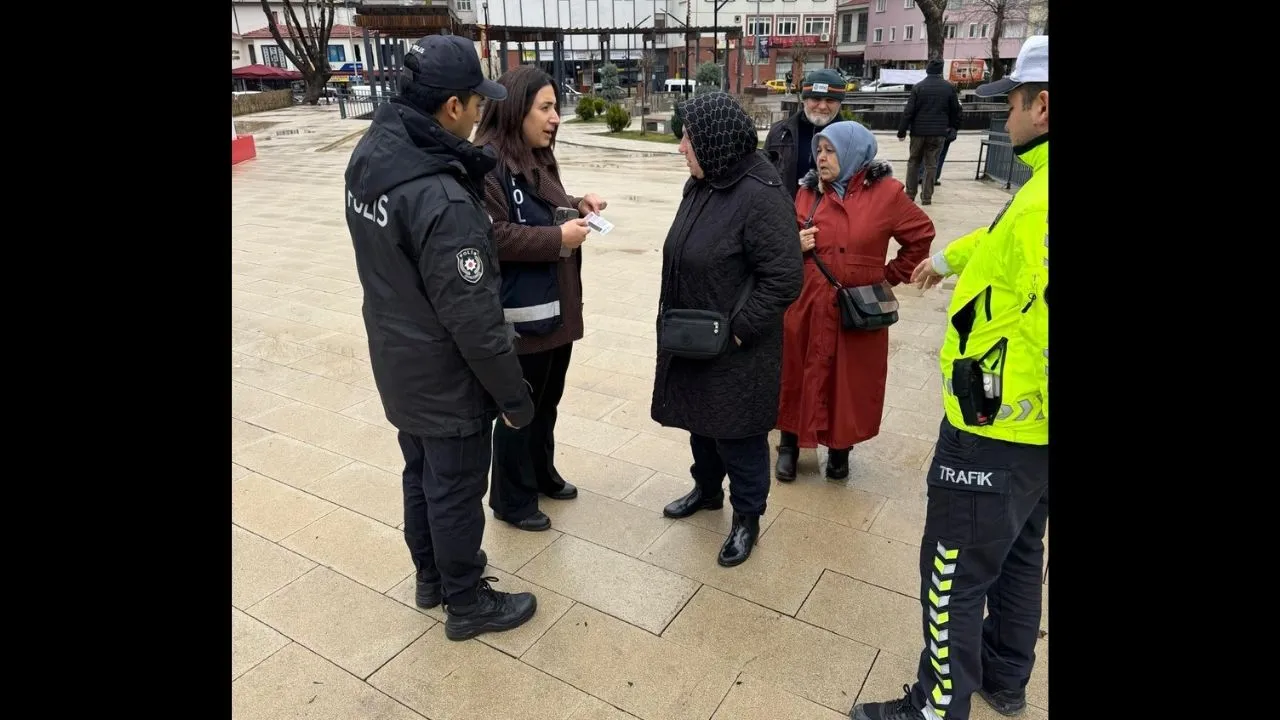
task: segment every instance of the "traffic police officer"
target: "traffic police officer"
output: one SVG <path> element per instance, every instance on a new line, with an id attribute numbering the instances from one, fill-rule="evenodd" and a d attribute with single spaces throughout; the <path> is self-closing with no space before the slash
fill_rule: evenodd
<path id="1" fill-rule="evenodd" d="M 482 574 L 486 560 L 480 549 L 485 520 L 482 505 L 490 462 L 493 423 L 500 413 L 505 423 L 518 428 L 533 420 L 534 407 L 513 346 L 514 333 L 504 320 L 496 255 L 490 241 L 490 221 L 483 207 L 483 176 L 495 167 L 496 159 L 468 141 L 479 115 L 480 99 L 504 101 L 507 90 L 484 77 L 472 43 L 458 36 L 432 35 L 417 42 L 406 55 L 398 96 L 378 108 L 369 130 L 354 149 L 346 173 L 346 217 L 364 296 L 363 311 L 374 377 L 389 422 L 397 428 L 405 465 L 403 480 L 406 542 L 417 571 L 417 605 L 425 609 L 444 603 L 447 613 L 446 636 L 453 641 L 521 625 L 536 613 L 536 600 L 531 593 L 510 594 L 494 591 Z"/>
<path id="2" fill-rule="evenodd" d="M 855 705 L 850 716 L 856 720 L 969 720 L 971 695 L 977 691 L 999 713 L 1012 716 L 1026 708 L 1025 688 L 1032 670 L 1041 610 L 1043 543 L 1048 514 L 1048 183 L 1049 164 L 1048 37 L 1036 35 L 1025 42 L 1009 77 L 977 88 L 979 96 L 1008 95 L 1008 129 L 1015 153 L 1032 168 L 1032 175 L 991 225 L 961 238 L 918 266 L 912 279 L 926 289 L 948 274 L 958 274 L 939 362 L 943 373 L 945 414 L 928 477 L 928 504 L 920 556 L 924 642 L 915 683 L 901 700 Z"/>

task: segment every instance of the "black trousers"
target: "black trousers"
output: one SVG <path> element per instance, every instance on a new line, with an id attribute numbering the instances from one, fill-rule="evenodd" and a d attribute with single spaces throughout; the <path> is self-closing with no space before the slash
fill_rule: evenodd
<path id="1" fill-rule="evenodd" d="M 493 437 L 493 462 L 489 500 L 489 505 L 496 515 L 507 521 L 518 522 L 538 511 L 538 493 L 557 493 L 566 484 L 554 466 L 555 447 L 554 434 L 558 404 L 562 398 L 572 352 L 572 343 L 546 351 L 519 356 L 524 376 L 532 388 L 532 396 L 536 411 L 534 421 L 520 429 L 511 429 L 500 419 L 496 422 Z"/>
<path id="2" fill-rule="evenodd" d="M 991 691 L 1024 689 L 1033 668 L 1041 611 L 1043 543 L 1048 515 L 1048 447 L 1020 444 L 981 437 L 957 428 L 943 419 L 928 479 L 928 506 L 920 554 L 923 644 L 912 700 L 916 707 L 944 711 L 946 720 L 969 720 L 971 695 L 981 686 Z M 989 617 L 983 622 L 984 600 Z"/>
<path id="3" fill-rule="evenodd" d="M 397 437 L 406 462 L 403 477 L 404 511 L 405 520 L 404 536 L 420 579 L 427 581 L 441 580 L 445 604 L 468 605 L 476 601 L 476 589 L 484 567 L 476 565 L 476 556 L 481 546 L 485 522 L 482 502 L 490 459 L 491 425 L 480 432 L 467 437 L 445 438 L 417 437 L 401 431 Z"/>
<path id="4" fill-rule="evenodd" d="M 741 439 L 715 439 L 691 433 L 690 440 L 694 463 L 691 467 L 691 475 L 705 496 L 721 495 L 724 478 L 728 475 L 731 505 L 736 513 L 759 516 L 764 514 L 770 481 L 768 433 Z"/>

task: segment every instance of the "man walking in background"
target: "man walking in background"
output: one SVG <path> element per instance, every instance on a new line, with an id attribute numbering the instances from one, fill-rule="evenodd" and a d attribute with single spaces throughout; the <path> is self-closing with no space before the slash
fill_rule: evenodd
<path id="1" fill-rule="evenodd" d="M 897 136 L 902 142 L 910 131 L 910 144 L 905 191 L 914 202 L 922 176 L 923 182 L 922 205 L 931 205 L 938 159 L 947 138 L 960 128 L 961 108 L 954 87 L 942 77 L 944 62 L 936 58 L 929 61 L 926 70 L 926 78 L 914 87 L 904 109 Z"/>

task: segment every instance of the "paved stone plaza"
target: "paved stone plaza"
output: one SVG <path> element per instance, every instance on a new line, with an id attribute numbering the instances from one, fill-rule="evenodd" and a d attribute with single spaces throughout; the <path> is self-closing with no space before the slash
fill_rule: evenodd
<path id="1" fill-rule="evenodd" d="M 944 328 L 947 291 L 899 288 L 903 320 L 893 327 L 886 411 L 881 436 L 854 448 L 847 482 L 825 481 L 817 452 L 802 451 L 797 482 L 772 486 L 759 544 L 745 565 L 726 570 L 715 559 L 729 526 L 730 508 L 677 521 L 662 517 L 662 506 L 690 489 L 688 434 L 655 425 L 649 417 L 661 248 L 687 173 L 674 145 L 657 146 L 652 154 L 594 147 L 586 127 L 566 123 L 557 155 L 570 193 L 596 192 L 609 201 L 614 231 L 584 244 L 585 339 L 576 344 L 556 433 L 558 469 L 582 491 L 576 501 L 541 501 L 554 526 L 549 532 L 525 533 L 493 520 L 487 506 L 484 545 L 498 590 L 536 592 L 539 611 L 523 628 L 459 643 L 445 640 L 441 612 L 415 609 L 413 568 L 401 532 L 400 452 L 372 381 L 359 286 L 343 215 L 343 171 L 362 121 L 340 120 L 335 106 L 260 113 L 241 119 L 256 128 L 258 158 L 232 168 L 232 692 L 236 720 L 306 718 L 345 720 L 841 720 L 856 700 L 897 699 L 913 677 L 922 636 L 916 559 L 925 509 L 925 474 L 942 409 L 936 355 Z M 971 181 L 979 136 L 966 134 L 953 147 L 929 213 L 939 229 L 935 249 L 993 218 L 1010 195 L 999 187 Z M 1024 719 L 1048 719 L 1048 638 L 1043 632 Z M 904 174 L 907 145 L 879 132 L 880 154 Z M 974 720 L 1000 717 L 975 695 Z"/>

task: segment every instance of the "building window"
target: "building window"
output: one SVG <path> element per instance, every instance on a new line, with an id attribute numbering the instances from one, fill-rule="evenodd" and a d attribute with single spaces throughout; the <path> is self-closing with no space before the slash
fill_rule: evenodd
<path id="1" fill-rule="evenodd" d="M 331 63 L 342 63 L 346 62 L 345 49 L 344 45 L 330 45 L 327 47 L 328 61 Z"/>
<path id="2" fill-rule="evenodd" d="M 856 41 L 857 42 L 865 43 L 867 39 L 868 23 L 867 24 L 868 16 L 866 11 L 857 14 L 858 25 Z"/>
<path id="3" fill-rule="evenodd" d="M 270 67 L 287 68 L 285 61 L 285 57 L 280 47 L 276 45 L 264 45 L 262 48 L 263 64 Z"/>
<path id="4" fill-rule="evenodd" d="M 876 12 L 881 13 L 885 12 L 886 8 L 886 0 L 877 0 L 876 7 Z"/>
<path id="5" fill-rule="evenodd" d="M 361 48 L 358 44 L 353 46 L 355 62 L 359 63 L 362 62 L 361 52 Z"/>
<path id="6" fill-rule="evenodd" d="M 957 35 L 957 24 L 948 24 L 944 26 L 944 39 L 955 39 Z"/>
<path id="7" fill-rule="evenodd" d="M 896 26 L 894 26 L 889 28 L 889 42 L 896 42 Z"/>
<path id="8" fill-rule="evenodd" d="M 914 39 L 914 25 L 905 25 L 904 28 L 904 41 L 910 41 Z"/>
<path id="9" fill-rule="evenodd" d="M 984 22 L 981 26 L 981 37 L 986 39 L 989 35 L 989 25 Z"/>
<path id="10" fill-rule="evenodd" d="M 775 34 L 781 36 L 793 36 L 798 34 L 800 17 L 798 16 L 778 16 L 776 20 L 777 24 L 777 29 Z"/>
<path id="11" fill-rule="evenodd" d="M 772 16 L 752 16 L 747 19 L 747 27 L 746 34 L 756 36 L 767 36 L 772 34 Z"/>
<path id="12" fill-rule="evenodd" d="M 473 8 L 471 0 L 457 0 L 457 10 L 462 11 L 472 11 Z"/>
<path id="13" fill-rule="evenodd" d="M 254 45 L 250 44 L 248 47 L 249 57 L 250 64 L 257 64 L 256 54 Z"/>
<path id="14" fill-rule="evenodd" d="M 915 6 L 915 0 L 904 0 L 904 6 L 903 4 L 904 9 L 913 9 Z M 908 39 L 910 38 L 905 38 Z"/>
<path id="15" fill-rule="evenodd" d="M 1006 26 L 1003 38 L 1024 38 L 1026 35 L 1026 25 L 1023 23 L 1014 23 Z"/>
<path id="16" fill-rule="evenodd" d="M 873 41 L 878 44 L 883 42 L 883 28 L 875 28 L 873 32 Z"/>
<path id="17" fill-rule="evenodd" d="M 853 14 L 843 14 L 840 19 L 840 24 L 839 41 L 842 43 L 848 43 L 852 41 L 853 29 Z"/>
<path id="18" fill-rule="evenodd" d="M 816 35 L 829 34 L 831 27 L 831 18 L 828 16 L 818 16 L 816 17 L 810 16 L 805 18 L 804 23 L 804 35 Z"/>
<path id="19" fill-rule="evenodd" d="M 970 23 L 968 26 L 968 38 L 977 38 L 977 23 Z"/>

